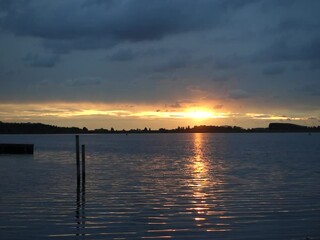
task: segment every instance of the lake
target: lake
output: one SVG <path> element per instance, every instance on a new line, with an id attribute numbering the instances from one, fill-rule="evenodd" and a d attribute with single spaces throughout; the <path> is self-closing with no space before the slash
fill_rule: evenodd
<path id="1" fill-rule="evenodd" d="M 80 143 L 86 145 L 86 181 L 77 186 L 74 135 L 0 135 L 0 143 L 35 143 L 35 155 L 0 155 L 0 239 L 42 239 L 182 239 L 230 239 L 234 240 L 263 239 L 320 239 L 320 134 L 294 133 L 271 133 L 267 134 L 234 133 L 230 134 L 176 134 L 80 135 Z"/>

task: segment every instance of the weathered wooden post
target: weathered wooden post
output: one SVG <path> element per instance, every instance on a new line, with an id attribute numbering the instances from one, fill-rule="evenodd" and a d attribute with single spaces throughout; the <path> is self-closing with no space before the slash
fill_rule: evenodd
<path id="1" fill-rule="evenodd" d="M 77 175 L 77 183 L 79 187 L 80 185 L 80 156 L 79 141 L 79 135 L 76 135 L 76 159 Z"/>
<path id="2" fill-rule="evenodd" d="M 85 170 L 86 172 L 85 163 L 85 145 L 82 145 L 82 182 L 84 186 L 85 180 L 85 174 L 86 176 Z"/>

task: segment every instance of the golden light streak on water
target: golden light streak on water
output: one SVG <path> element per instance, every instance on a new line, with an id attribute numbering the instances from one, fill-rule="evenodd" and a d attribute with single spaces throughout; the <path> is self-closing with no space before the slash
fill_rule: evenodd
<path id="1" fill-rule="evenodd" d="M 197 221 L 206 221 L 207 210 L 211 210 L 207 203 L 207 194 L 204 189 L 208 186 L 208 169 L 206 161 L 204 156 L 203 135 L 201 134 L 194 134 L 194 156 L 191 160 L 192 175 L 192 179 L 191 186 L 193 190 L 194 205 L 191 209 L 197 213 L 197 215 L 194 219 Z"/>

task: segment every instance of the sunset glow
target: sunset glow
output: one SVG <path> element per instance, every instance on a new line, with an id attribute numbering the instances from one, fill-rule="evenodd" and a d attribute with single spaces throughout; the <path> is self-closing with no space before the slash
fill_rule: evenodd
<path id="1" fill-rule="evenodd" d="M 306 5 L 303 1 L 285 1 L 284 5 L 271 1 L 238 1 L 202 1 L 156 1 L 146 2 L 137 0 L 99 1 L 78 0 L 74 1 L 51 1 L 48 5 L 39 0 L 24 1 L 4 1 L 0 8 L 0 77 L 1 81 L 0 96 L 0 122 L 38 122 L 60 126 L 72 126 L 92 128 L 163 128 L 199 125 L 228 125 L 246 128 L 267 127 L 270 122 L 283 122 L 311 126 L 320 125 L 319 44 L 318 28 L 319 18 L 319 1 L 312 1 Z M 265 9 L 276 9 L 274 13 Z"/>
<path id="2" fill-rule="evenodd" d="M 104 128 L 117 127 L 115 128 L 128 129 L 134 127 L 143 127 L 148 126 L 156 129 L 162 127 L 171 127 L 194 125 L 234 125 L 234 118 L 239 122 L 242 122 L 242 126 L 249 126 L 254 121 L 256 126 L 268 123 L 270 121 L 294 121 L 304 124 L 316 118 L 316 113 L 314 117 L 295 114 L 279 115 L 258 112 L 249 112 L 251 113 L 228 111 L 225 106 L 224 112 L 208 108 L 209 103 L 203 103 L 204 107 L 193 107 L 186 104 L 182 107 L 178 108 L 174 108 L 163 105 L 143 105 L 92 103 L 88 102 L 73 103 L 52 102 L 45 103 L 0 104 L 0 117 L 2 121 L 13 122 L 39 122 L 63 126 L 74 126 L 81 127 L 85 126 L 91 129 L 103 127 Z"/>

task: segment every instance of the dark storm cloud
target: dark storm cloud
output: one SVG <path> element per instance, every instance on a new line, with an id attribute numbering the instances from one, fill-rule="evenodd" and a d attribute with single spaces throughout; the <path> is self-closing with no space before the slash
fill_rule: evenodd
<path id="1" fill-rule="evenodd" d="M 301 19 L 291 17 L 287 17 L 279 22 L 274 28 L 270 30 L 270 33 L 289 32 L 293 31 L 294 32 L 298 30 L 305 31 L 312 31 L 316 30 L 320 27 L 319 23 L 315 22 L 305 22 L 301 21 Z"/>
<path id="2" fill-rule="evenodd" d="M 139 54 L 132 51 L 133 50 L 127 49 L 120 49 L 112 54 L 109 59 L 112 61 L 129 61 L 135 59 Z"/>
<path id="3" fill-rule="evenodd" d="M 293 61 L 308 60 L 312 61 L 320 59 L 320 33 L 319 36 L 313 37 L 315 38 L 305 40 L 302 42 L 297 41 L 295 42 L 288 38 L 284 38 L 279 40 L 275 40 L 273 43 L 266 47 L 254 57 L 254 60 L 263 61 L 279 62 L 282 61 Z"/>
<path id="4" fill-rule="evenodd" d="M 237 100 L 241 99 L 245 99 L 250 97 L 250 95 L 247 91 L 240 89 L 232 89 L 234 90 L 230 90 L 228 95 L 229 97 L 229 98 Z"/>
<path id="5" fill-rule="evenodd" d="M 69 53 L 74 50 L 85 50 L 100 49 L 107 48 L 105 49 L 111 48 L 118 44 L 116 40 L 111 37 L 112 36 L 108 37 L 93 38 L 90 36 L 83 36 L 83 37 L 70 40 L 71 39 L 63 39 L 59 40 L 53 39 L 45 39 L 43 43 L 43 44 L 46 48 L 51 49 L 54 53 L 59 54 L 64 54 Z"/>
<path id="6" fill-rule="evenodd" d="M 230 81 L 234 78 L 232 76 L 224 75 L 216 75 L 218 76 L 213 76 L 211 80 L 214 82 L 225 82 Z"/>
<path id="7" fill-rule="evenodd" d="M 307 85 L 306 85 L 297 89 L 295 89 L 299 92 L 303 92 L 310 96 L 317 97 L 315 96 L 320 96 L 320 90 L 318 85 L 316 84 L 309 84 Z"/>
<path id="8" fill-rule="evenodd" d="M 263 74 L 268 75 L 273 75 L 271 76 L 281 74 L 285 72 L 285 67 L 281 65 L 268 65 L 270 66 L 266 66 L 262 71 Z"/>
<path id="9" fill-rule="evenodd" d="M 86 78 L 72 79 L 68 80 L 63 83 L 63 87 L 83 87 L 94 86 L 98 86 L 102 84 L 103 80 L 99 78 L 95 77 L 84 77 Z"/>
<path id="10" fill-rule="evenodd" d="M 22 59 L 29 65 L 35 67 L 45 67 L 47 68 L 54 67 L 60 60 L 59 56 L 55 54 L 45 54 L 29 53 Z"/>
<path id="11" fill-rule="evenodd" d="M 190 63 L 190 59 L 184 56 L 176 56 L 169 59 L 168 59 L 164 62 L 154 67 L 153 70 L 157 72 L 170 72 L 179 69 L 184 68 Z"/>
<path id="12" fill-rule="evenodd" d="M 312 62 L 309 67 L 310 70 L 316 70 L 320 69 L 320 59 L 316 61 L 314 61 Z"/>
<path id="13" fill-rule="evenodd" d="M 243 58 L 236 54 L 232 54 L 234 55 L 225 55 L 221 57 L 215 58 L 212 59 L 214 69 L 221 70 L 233 69 L 239 67 L 246 59 Z"/>
<path id="14" fill-rule="evenodd" d="M 89 48 L 109 47 L 117 43 L 124 41 L 140 41 L 160 39 L 168 35 L 197 30 L 207 29 L 220 24 L 225 12 L 234 10 L 242 7 L 251 2 L 247 0 L 218 0 L 220 1 L 206 0 L 197 1 L 189 0 L 139 0 L 95 1 L 73 0 L 65 1 L 61 0 L 53 1 L 32 0 L 26 1 L 4 1 L 0 1 L 2 6 L 0 22 L 3 29 L 14 34 L 38 37 L 51 41 L 46 45 L 53 48 L 61 47 L 65 51 L 70 48 L 84 49 Z M 106 40 L 106 44 L 102 43 Z"/>
<path id="15" fill-rule="evenodd" d="M 149 48 L 137 50 L 132 49 L 128 48 L 122 48 L 111 52 L 111 53 L 108 57 L 109 60 L 112 61 L 117 61 L 122 62 L 134 60 L 138 58 L 139 57 L 149 57 L 162 56 L 166 54 L 174 52 L 174 51 L 168 49 L 158 48 Z"/>
<path id="16" fill-rule="evenodd" d="M 28 4 L 28 0 L 1 0 L 0 3 L 0 7 L 1 11 L 6 12 L 12 12 L 16 11 L 16 9 L 20 7 L 24 7 Z"/>

